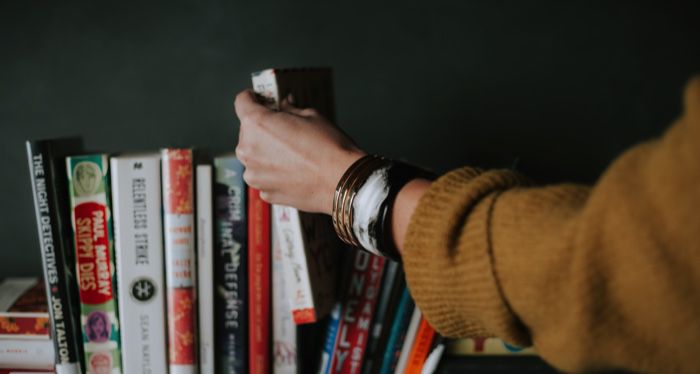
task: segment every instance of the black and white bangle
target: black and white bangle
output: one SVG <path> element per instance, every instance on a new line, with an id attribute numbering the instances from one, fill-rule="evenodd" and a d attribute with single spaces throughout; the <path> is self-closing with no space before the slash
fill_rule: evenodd
<path id="1" fill-rule="evenodd" d="M 357 161 L 349 167 L 339 182 L 335 192 L 332 217 L 335 229 L 341 239 L 351 245 L 362 248 L 373 254 L 400 261 L 399 252 L 394 243 L 391 230 L 391 210 L 397 195 L 401 188 L 410 181 L 417 178 L 433 178 L 432 174 L 413 166 L 376 155 L 367 155 Z"/>

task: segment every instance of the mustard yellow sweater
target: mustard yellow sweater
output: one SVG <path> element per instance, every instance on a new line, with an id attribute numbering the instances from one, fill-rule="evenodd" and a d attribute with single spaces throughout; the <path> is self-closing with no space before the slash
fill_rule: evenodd
<path id="1" fill-rule="evenodd" d="M 686 89 L 684 115 L 660 138 L 634 147 L 618 158 L 592 187 L 568 184 L 532 188 L 517 174 L 506 170 L 486 171 L 466 167 L 446 174 L 433 183 L 421 200 L 412 218 L 406 238 L 403 259 L 410 291 L 429 323 L 447 337 L 496 336 L 520 346 L 534 345 L 543 358 L 561 370 L 573 372 L 619 369 L 656 373 L 691 372 L 700 373 L 700 81 L 698 77 Z"/>

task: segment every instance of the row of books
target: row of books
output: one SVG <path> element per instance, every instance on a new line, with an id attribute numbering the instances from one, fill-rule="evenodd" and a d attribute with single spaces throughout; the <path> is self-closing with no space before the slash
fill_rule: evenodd
<path id="1" fill-rule="evenodd" d="M 79 138 L 26 142 L 44 270 L 53 356 L 42 362 L 34 356 L 35 368 L 55 367 L 57 373 L 168 373 L 308 373 L 421 373 L 434 367 L 446 347 L 412 301 L 399 264 L 340 244 L 328 216 L 300 212 L 287 206 L 270 206 L 243 182 L 243 166 L 232 153 L 210 159 L 188 148 L 167 148 L 157 152 L 138 154 L 85 154 Z M 332 82 L 330 69 L 272 69 L 253 74 L 253 86 L 267 105 L 276 110 L 281 98 L 293 93 L 297 106 L 312 107 L 333 120 Z"/>

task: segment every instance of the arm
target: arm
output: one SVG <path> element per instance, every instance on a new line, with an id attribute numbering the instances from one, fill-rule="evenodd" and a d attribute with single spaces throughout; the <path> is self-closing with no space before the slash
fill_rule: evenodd
<path id="1" fill-rule="evenodd" d="M 405 240 L 403 256 L 408 282 L 412 295 L 432 325 L 448 336 L 496 335 L 521 346 L 533 343 L 544 359 L 567 372 L 618 368 L 644 372 L 694 372 L 698 370 L 696 347 L 700 334 L 700 171 L 700 80 L 695 80 L 686 91 L 685 115 L 659 139 L 635 147 L 616 160 L 592 188 L 574 185 L 560 185 L 535 188 L 526 186 L 521 177 L 509 171 L 480 171 L 467 167 L 447 174 L 432 184 L 422 197 L 412 216 Z"/>

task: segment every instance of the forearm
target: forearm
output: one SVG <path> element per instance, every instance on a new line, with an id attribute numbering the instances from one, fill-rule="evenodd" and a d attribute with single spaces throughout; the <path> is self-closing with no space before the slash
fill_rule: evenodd
<path id="1" fill-rule="evenodd" d="M 404 186 L 399 192 L 395 200 L 392 210 L 391 228 L 394 241 L 400 253 L 403 253 L 404 241 L 411 217 L 420 199 L 431 184 L 430 180 L 422 179 L 415 179 Z"/>

